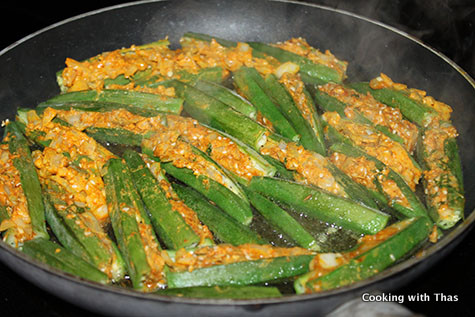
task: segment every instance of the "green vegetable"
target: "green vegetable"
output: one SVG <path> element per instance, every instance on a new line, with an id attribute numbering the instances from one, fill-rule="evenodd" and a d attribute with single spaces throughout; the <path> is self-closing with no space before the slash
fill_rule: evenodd
<path id="1" fill-rule="evenodd" d="M 352 119 L 356 122 L 372 126 L 376 130 L 384 134 L 393 140 L 403 145 L 405 140 L 396 134 L 391 132 L 386 126 L 382 126 L 374 123 L 366 117 L 358 110 L 353 108 L 352 105 L 346 104 L 334 97 L 330 96 L 326 93 L 317 89 L 315 95 L 315 99 L 317 104 L 325 111 L 334 111 L 338 113 L 341 117 L 348 118 L 345 113 L 345 110 L 347 107 L 352 109 L 352 111 L 356 116 Z M 342 90 L 346 87 L 341 86 Z"/>
<path id="2" fill-rule="evenodd" d="M 405 256 L 426 240 L 432 227 L 431 222 L 426 217 L 407 219 L 390 227 L 397 229 L 397 233 L 377 244 L 367 251 L 361 254 L 347 263 L 324 275 L 317 278 L 313 278 L 313 272 L 308 273 L 298 278 L 293 285 L 298 295 L 307 291 L 321 291 L 328 290 L 344 286 L 370 277 L 380 272 Z"/>
<path id="3" fill-rule="evenodd" d="M 260 214 L 275 228 L 280 232 L 283 232 L 294 241 L 295 241 L 298 246 L 316 251 L 320 251 L 321 249 L 314 237 L 302 227 L 303 226 L 299 223 L 283 209 L 273 202 L 257 192 L 248 191 L 248 196 L 251 203 Z"/>
<path id="4" fill-rule="evenodd" d="M 389 106 L 400 109 L 401 113 L 409 120 L 423 127 L 427 126 L 437 114 L 432 108 L 417 102 L 409 97 L 406 93 L 389 88 L 375 89 L 370 88 L 369 83 L 360 82 L 362 83 L 351 83 L 349 86 L 359 92 L 365 94 L 369 92 L 375 99 Z"/>
<path id="5" fill-rule="evenodd" d="M 265 92 L 266 86 L 265 80 L 261 76 L 256 69 L 243 66 L 233 73 L 234 83 L 242 95 L 251 102 L 262 115 L 265 118 L 270 122 L 277 133 L 294 141 L 298 141 L 300 138 L 295 129 L 284 115 L 279 108 Z"/>
<path id="6" fill-rule="evenodd" d="M 30 240 L 24 243 L 21 250 L 28 255 L 39 261 L 71 274 L 87 280 L 105 284 L 109 282 L 107 275 L 100 271 L 90 264 L 54 242 L 41 238 Z"/>
<path id="7" fill-rule="evenodd" d="M 125 264 L 114 242 L 108 236 L 96 219 L 90 212 L 71 206 L 57 210 L 49 200 L 45 197 L 46 217 L 47 221 L 57 239 L 67 250 L 93 265 L 99 270 L 106 273 L 112 280 L 118 281 L 124 277 L 125 273 Z"/>
<path id="8" fill-rule="evenodd" d="M 5 132 L 8 138 L 9 150 L 11 154 L 15 156 L 13 159 L 13 163 L 19 174 L 22 188 L 26 198 L 31 223 L 35 237 L 49 238 L 46 228 L 45 217 L 45 209 L 42 196 L 41 187 L 36 170 L 31 155 L 30 149 L 28 143 L 19 126 L 16 122 L 10 122 L 7 126 Z"/>
<path id="9" fill-rule="evenodd" d="M 274 75 L 271 74 L 265 77 L 264 90 L 267 95 L 272 99 L 274 103 L 278 105 L 284 115 L 300 136 L 300 143 L 307 149 L 318 153 L 322 155 L 326 155 L 326 151 L 323 137 L 323 133 L 319 135 L 315 133 L 310 123 L 305 119 L 288 91 L 278 80 Z"/>
<path id="10" fill-rule="evenodd" d="M 207 81 L 199 80 L 192 85 L 197 89 L 217 99 L 223 103 L 228 105 L 235 110 L 255 120 L 257 114 L 256 109 L 250 102 L 240 96 L 232 90 L 219 84 Z"/>
<path id="11" fill-rule="evenodd" d="M 204 175 L 195 175 L 193 170 L 185 168 L 177 168 L 171 163 L 163 163 L 162 166 L 165 171 L 172 176 L 182 182 L 193 188 L 213 202 L 224 211 L 239 222 L 245 225 L 249 225 L 252 220 L 252 211 L 246 198 L 237 195 L 231 190 L 214 180 Z"/>
<path id="12" fill-rule="evenodd" d="M 383 163 L 374 157 L 369 155 L 369 154 L 347 142 L 338 142 L 332 144 L 330 147 L 331 151 L 338 152 L 351 157 L 363 157 L 375 163 L 376 168 L 381 177 L 394 181 L 401 191 L 404 196 L 408 201 L 409 205 L 408 207 L 402 205 L 396 202 L 389 202 L 390 197 L 381 198 L 380 194 L 373 193 L 373 198 L 374 198 L 381 203 L 390 203 L 390 205 L 404 217 L 410 217 L 427 216 L 427 211 L 424 205 L 402 177 L 401 175 L 389 168 Z M 388 172 L 387 174 L 381 173 L 387 168 Z M 374 179 L 375 182 L 380 185 L 378 179 Z M 385 195 L 382 190 L 380 188 L 380 192 Z"/>
<path id="13" fill-rule="evenodd" d="M 140 197 L 135 188 L 129 171 L 127 165 L 119 159 L 113 158 L 108 161 L 105 167 L 106 172 L 104 176 L 104 180 L 106 189 L 106 195 L 113 231 L 118 243 L 120 251 L 127 265 L 127 270 L 130 276 L 134 289 L 146 291 L 155 289 L 160 286 L 163 282 L 160 251 L 160 247 L 153 232 L 151 224 Z"/>
<path id="14" fill-rule="evenodd" d="M 177 114 L 181 113 L 183 105 L 183 100 L 179 98 L 174 98 L 162 96 L 155 94 L 136 91 L 107 89 L 102 91 L 90 90 L 64 93 L 56 96 L 46 101 L 41 104 L 42 107 L 52 104 L 75 102 L 89 102 L 94 101 L 110 103 L 118 103 L 151 110 L 174 113 Z"/>
<path id="15" fill-rule="evenodd" d="M 273 57 L 280 61 L 281 63 L 290 62 L 297 64 L 300 68 L 300 74 L 305 75 L 301 77 L 305 82 L 308 77 L 312 83 L 317 83 L 322 84 L 328 82 L 334 82 L 339 83 L 343 81 L 343 76 L 335 70 L 322 64 L 317 64 L 306 58 L 286 50 L 266 44 L 258 42 L 247 42 L 253 48 L 253 52 L 257 51 Z"/>
<path id="16" fill-rule="evenodd" d="M 173 209 L 160 185 L 157 180 L 148 168 L 138 153 L 132 150 L 125 150 L 123 156 L 131 172 L 132 177 L 136 187 L 141 196 L 144 203 L 147 208 L 148 213 L 154 228 L 158 235 L 168 248 L 176 249 L 192 247 L 196 245 L 200 242 L 200 238 L 185 221 L 179 213 Z"/>
<path id="17" fill-rule="evenodd" d="M 449 137 L 443 141 L 443 149 L 440 149 L 441 153 L 437 153 L 435 159 L 429 155 L 433 153 L 428 153 L 428 149 L 422 146 L 420 155 L 425 167 L 429 171 L 424 175 L 423 182 L 425 193 L 426 201 L 428 205 L 429 215 L 440 228 L 444 229 L 448 229 L 454 226 L 464 215 L 465 200 L 464 195 L 464 188 L 461 163 L 456 138 Z M 423 133 L 423 137 L 431 129 L 440 129 L 437 127 L 427 128 Z M 446 126 L 450 123 L 442 123 Z"/>
<path id="18" fill-rule="evenodd" d="M 250 181 L 249 189 L 256 191 L 262 194 L 284 203 L 298 210 L 300 210 L 309 216 L 325 222 L 332 223 L 355 232 L 365 234 L 374 234 L 383 229 L 389 220 L 389 216 L 377 210 L 362 205 L 341 197 L 333 195 L 327 192 L 314 187 L 288 181 L 267 177 L 255 177 Z"/>
<path id="19" fill-rule="evenodd" d="M 267 243 L 256 233 L 246 226 L 240 223 L 217 207 L 209 202 L 205 197 L 189 187 L 174 183 L 173 188 L 181 199 L 190 207 L 197 212 L 198 217 L 202 223 L 206 225 L 220 241 L 234 245 L 239 245 L 248 243 L 263 244 Z"/>
<path id="20" fill-rule="evenodd" d="M 306 273 L 309 269 L 309 264 L 313 257 L 312 255 L 300 255 L 302 256 L 281 257 L 233 263 L 222 265 L 218 265 L 181 272 L 168 272 L 167 275 L 168 286 L 170 289 L 175 288 L 202 286 L 214 286 L 247 285 L 274 281 Z"/>
<path id="21" fill-rule="evenodd" d="M 250 118 L 234 110 L 227 105 L 195 88 L 178 81 L 173 81 L 169 84 L 176 89 L 176 94 L 185 99 L 184 110 L 194 118 L 202 123 L 224 132 L 240 140 L 257 151 L 265 142 L 267 133 L 269 133 L 268 129 Z"/>

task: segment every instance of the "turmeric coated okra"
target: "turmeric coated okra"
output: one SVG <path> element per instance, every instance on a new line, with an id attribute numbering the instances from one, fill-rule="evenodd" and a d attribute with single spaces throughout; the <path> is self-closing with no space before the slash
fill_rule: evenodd
<path id="1" fill-rule="evenodd" d="M 320 51 L 301 37 L 274 43 L 228 40 L 189 31 L 180 40 L 181 47 L 172 50 L 166 40 L 102 53 L 81 62 L 67 57 L 64 69 L 56 73 L 61 93 L 37 105 L 34 109 L 20 108 L 14 121 L 6 123 L 6 133 L 0 148 L 0 232 L 6 242 L 42 262 L 93 282 L 118 285 L 165 296 L 220 298 L 259 298 L 284 296 L 292 291 L 279 285 L 294 283 L 294 293 L 319 292 L 347 285 L 380 273 L 387 267 L 411 255 L 428 239 L 435 244 L 442 233 L 462 219 L 464 206 L 462 171 L 456 140 L 457 132 L 450 119 L 451 108 L 420 91 L 395 83 L 384 74 L 366 83 L 351 83 L 346 73 L 347 63 L 327 51 Z"/>

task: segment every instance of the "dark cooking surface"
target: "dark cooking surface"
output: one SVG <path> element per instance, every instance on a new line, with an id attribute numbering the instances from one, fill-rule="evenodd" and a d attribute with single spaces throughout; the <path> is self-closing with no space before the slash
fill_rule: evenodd
<path id="1" fill-rule="evenodd" d="M 359 1 L 352 0 L 342 1 L 331 0 L 313 1 L 308 2 L 323 4 L 358 13 L 394 26 L 422 39 L 426 43 L 442 52 L 457 63 L 473 77 L 475 77 L 475 5 L 470 0 L 396 1 L 373 0 Z M 472 230 L 467 236 L 452 252 L 433 267 L 402 289 L 392 294 L 428 294 L 431 298 L 430 302 L 403 303 L 412 311 L 429 316 L 436 316 L 448 313 L 454 316 L 468 316 L 475 315 L 475 303 L 473 299 L 475 292 L 475 254 L 475 230 Z M 4 266 L 0 264 L 0 309 L 3 315 L 14 316 L 25 316 L 33 314 L 37 316 L 93 316 L 91 314 L 48 294 L 26 281 Z M 81 2 L 68 2 L 67 9 L 65 5 L 56 10 L 52 5 L 45 7 L 44 2 L 32 2 L 25 4 L 18 2 L 0 5 L 3 18 L 0 23 L 2 29 L 1 48 L 5 47 L 24 36 L 63 19 L 98 8 L 120 3 L 119 1 L 98 1 L 88 4 Z M 458 296 L 458 302 L 436 302 L 434 293 L 441 293 Z M 418 3 L 430 3 L 431 7 L 421 8 Z"/>

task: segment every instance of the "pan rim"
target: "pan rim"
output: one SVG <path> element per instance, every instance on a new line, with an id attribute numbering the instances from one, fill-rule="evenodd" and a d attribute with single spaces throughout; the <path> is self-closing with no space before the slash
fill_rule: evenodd
<path id="1" fill-rule="evenodd" d="M 337 289 L 320 293 L 286 295 L 278 298 L 237 300 L 233 299 L 207 299 L 187 298 L 146 293 L 143 293 L 129 289 L 95 283 L 69 274 L 32 259 L 25 254 L 1 241 L 0 248 L 4 251 L 29 264 L 33 265 L 49 274 L 55 275 L 77 284 L 97 290 L 144 300 L 185 304 L 195 304 L 225 306 L 246 306 L 259 305 L 282 304 L 290 302 L 313 300 L 319 298 L 331 297 L 336 294 L 342 294 L 351 292 L 390 278 L 398 274 L 418 265 L 438 252 L 471 230 L 475 221 L 475 208 L 464 221 L 446 235 L 442 240 L 426 249 L 423 257 L 412 257 L 390 268 L 371 278 Z M 431 47 L 415 37 L 401 30 L 376 20 L 348 11 L 317 4 L 291 0 L 260 0 L 262 1 L 282 3 L 290 3 L 295 5 L 312 7 L 345 15 L 382 27 L 400 35 L 420 45 L 436 55 L 455 69 L 475 90 L 475 80 L 457 64 L 444 54 Z M 114 5 L 84 13 L 57 22 L 30 34 L 16 41 L 0 51 L 0 56 L 40 34 L 73 21 L 85 18 L 108 11 L 138 5 L 160 2 L 170 2 L 174 0 L 142 0 Z"/>

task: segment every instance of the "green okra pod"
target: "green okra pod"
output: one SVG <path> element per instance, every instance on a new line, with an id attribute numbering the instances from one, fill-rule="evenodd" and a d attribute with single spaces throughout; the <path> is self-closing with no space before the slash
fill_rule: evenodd
<path id="1" fill-rule="evenodd" d="M 176 249 L 192 247 L 196 245 L 200 242 L 200 238 L 190 227 L 179 213 L 173 209 L 160 185 L 157 180 L 148 168 L 138 153 L 132 150 L 126 150 L 123 156 L 131 172 L 134 183 L 144 202 L 154 228 L 158 235 L 168 248 Z"/>
<path id="2" fill-rule="evenodd" d="M 236 299 L 246 299 L 269 298 L 281 297 L 282 295 L 277 287 L 263 286 L 228 286 L 222 287 L 216 286 L 214 287 L 197 287 L 175 288 L 158 291 L 156 294 L 170 296 L 176 296 L 190 298 Z"/>
<path id="3" fill-rule="evenodd" d="M 255 208 L 266 220 L 268 222 L 279 231 L 283 232 L 299 246 L 305 248 L 316 251 L 320 251 L 321 249 L 316 240 L 310 233 L 305 230 L 300 223 L 299 223 L 283 209 L 275 203 L 257 192 L 249 191 L 247 193 L 251 203 Z"/>
<path id="4" fill-rule="evenodd" d="M 203 286 L 218 286 L 241 285 L 248 285 L 274 281 L 303 274 L 309 271 L 309 264 L 313 257 L 312 255 L 298 255 L 300 256 L 281 257 L 233 263 L 229 264 L 219 265 L 196 269 L 192 271 L 178 272 L 167 272 L 168 288 L 176 288 Z"/>
<path id="5" fill-rule="evenodd" d="M 173 186 L 179 197 L 190 207 L 196 211 L 201 222 L 208 226 L 213 233 L 220 241 L 234 245 L 239 245 L 248 243 L 263 244 L 268 243 L 248 227 L 240 223 L 216 206 L 212 204 L 201 194 L 189 187 L 174 182 Z"/>
<path id="6" fill-rule="evenodd" d="M 89 212 L 81 209 L 74 206 L 64 207 L 59 210 L 55 208 L 49 198 L 49 194 L 45 194 L 46 219 L 55 236 L 58 240 L 67 250 L 91 264 L 99 270 L 107 275 L 112 281 L 120 281 L 125 275 L 126 271 L 124 261 L 116 245 L 108 236 L 94 216 Z"/>
<path id="7" fill-rule="evenodd" d="M 386 239 L 375 244 L 373 247 L 352 259 L 347 263 L 319 277 L 315 277 L 315 272 L 310 272 L 298 278 L 293 285 L 298 294 L 308 292 L 318 292 L 337 288 L 368 278 L 380 272 L 408 254 L 428 238 L 432 225 L 426 216 L 418 218 L 412 218 L 404 220 L 391 226 L 391 230 L 397 231 Z"/>
<path id="8" fill-rule="evenodd" d="M 90 264 L 54 242 L 41 238 L 26 241 L 21 249 L 26 254 L 41 262 L 45 263 L 66 272 L 84 279 L 104 284 L 110 283 L 109 282 L 108 276 Z"/>
<path id="9" fill-rule="evenodd" d="M 395 133 L 392 132 L 388 127 L 384 126 L 374 123 L 369 119 L 363 115 L 360 111 L 354 108 L 350 105 L 343 102 L 334 97 L 331 96 L 324 92 L 317 89 L 315 95 L 315 99 L 318 105 L 325 111 L 334 111 L 338 113 L 341 117 L 346 117 L 345 109 L 349 108 L 354 113 L 354 117 L 352 119 L 359 123 L 367 124 L 372 126 L 375 129 L 383 133 L 390 138 L 395 141 L 399 143 L 404 145 L 404 139 Z M 341 86 L 343 90 L 346 87 Z M 377 111 L 376 109 L 373 110 Z"/>
<path id="10" fill-rule="evenodd" d="M 121 159 L 113 158 L 106 162 L 104 178 L 107 202 L 113 230 L 115 236 L 117 240 L 120 251 L 126 262 L 128 271 L 134 288 L 144 291 L 152 291 L 164 285 L 164 263 L 161 257 L 159 244 L 155 236 L 149 219 L 139 195 L 134 186 L 130 173 L 126 164 Z"/>
<path id="11" fill-rule="evenodd" d="M 299 141 L 306 149 L 314 151 L 323 155 L 326 154 L 325 146 L 323 138 L 319 138 L 308 121 L 304 117 L 295 103 L 290 94 L 274 75 L 271 74 L 265 77 L 265 83 L 264 92 L 277 104 L 278 104 L 282 112 L 300 136 L 300 140 Z M 323 134 L 319 135 L 323 137 Z"/>
<path id="12" fill-rule="evenodd" d="M 146 109 L 158 111 L 167 112 L 178 114 L 181 113 L 183 106 L 183 100 L 179 98 L 174 98 L 162 96 L 156 94 L 136 91 L 113 89 L 107 89 L 102 91 L 88 90 L 73 92 L 69 92 L 57 95 L 41 104 L 43 107 L 49 104 L 53 104 L 71 102 L 89 102 L 94 101 L 123 104 Z"/>
<path id="13" fill-rule="evenodd" d="M 422 127 L 426 126 L 438 115 L 432 108 L 417 102 L 404 93 L 404 92 L 389 88 L 376 89 L 372 89 L 368 83 L 360 82 L 362 83 L 353 83 L 349 85 L 352 88 L 361 93 L 370 93 L 374 98 L 383 103 L 392 107 L 400 109 L 401 113 L 409 120 Z"/>
<path id="14" fill-rule="evenodd" d="M 244 67 L 244 66 L 233 73 L 234 84 L 236 85 L 240 93 L 253 104 L 260 113 L 270 122 L 277 133 L 294 141 L 298 141 L 300 136 L 280 109 L 265 92 L 266 86 L 265 80 L 261 76 L 254 68 Z"/>
<path id="15" fill-rule="evenodd" d="M 198 80 L 192 85 L 197 89 L 211 96 L 228 105 L 237 111 L 253 119 L 256 119 L 257 114 L 255 106 L 232 90 L 219 84 L 207 81 L 202 80 Z"/>
<path id="16" fill-rule="evenodd" d="M 333 195 L 318 188 L 297 183 L 268 177 L 255 177 L 250 181 L 249 189 L 260 193 L 290 206 L 305 213 L 309 216 L 325 222 L 332 223 L 354 232 L 366 234 L 372 234 L 376 233 L 385 227 L 389 219 L 388 215 L 379 211 L 354 202 L 348 199 Z"/>
<path id="17" fill-rule="evenodd" d="M 396 185 L 408 202 L 408 206 L 404 206 L 396 201 L 392 202 L 390 197 L 383 193 L 382 188 L 379 188 L 381 193 L 382 194 L 372 193 L 373 198 L 378 202 L 384 204 L 389 203 L 392 208 L 393 208 L 404 217 L 410 217 L 427 216 L 427 209 L 417 196 L 402 177 L 401 175 L 394 171 L 376 158 L 347 142 L 335 142 L 330 147 L 331 151 L 341 153 L 347 156 L 354 157 L 363 157 L 372 162 L 374 162 L 377 170 L 377 177 L 394 181 Z M 377 178 L 373 180 L 380 186 L 381 181 Z M 386 170 L 388 172 L 382 172 Z"/>
<path id="18" fill-rule="evenodd" d="M 239 196 L 229 189 L 216 181 L 204 175 L 200 175 L 196 176 L 192 170 L 185 168 L 177 168 L 171 163 L 165 163 L 161 165 L 166 172 L 178 180 L 193 188 L 212 201 L 236 220 L 245 225 L 249 225 L 252 220 L 252 212 L 248 200 Z"/>
<path id="19" fill-rule="evenodd" d="M 11 154 L 15 156 L 13 159 L 13 163 L 19 174 L 22 188 L 25 195 L 32 227 L 36 237 L 48 238 L 49 236 L 46 229 L 45 214 L 45 209 L 42 196 L 41 187 L 35 167 L 31 156 L 31 152 L 27 140 L 23 134 L 17 122 L 10 122 L 7 126 L 5 131 L 8 138 L 9 150 Z"/>
<path id="20" fill-rule="evenodd" d="M 343 81 L 343 76 L 337 71 L 325 65 L 315 63 L 305 57 L 296 54 L 274 46 L 259 42 L 247 42 L 253 49 L 255 51 L 269 55 L 280 61 L 281 63 L 290 62 L 297 64 L 300 68 L 299 72 L 303 75 L 302 78 L 305 82 L 307 79 L 312 83 L 317 83 L 322 84 L 328 82 L 334 82 L 338 83 Z"/>
<path id="21" fill-rule="evenodd" d="M 176 89 L 177 94 L 185 99 L 184 110 L 193 117 L 202 123 L 210 126 L 216 129 L 223 131 L 247 144 L 257 150 L 265 143 L 267 136 L 270 132 L 268 129 L 250 118 L 234 110 L 225 104 L 195 88 L 179 81 L 173 81 L 169 84 Z"/>

